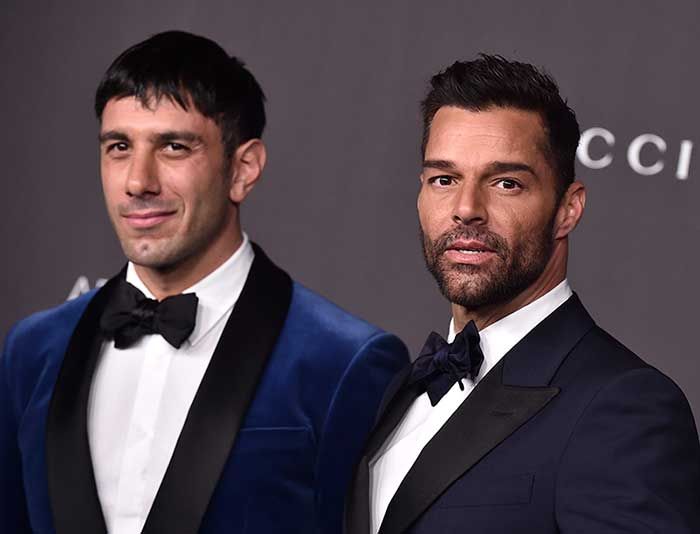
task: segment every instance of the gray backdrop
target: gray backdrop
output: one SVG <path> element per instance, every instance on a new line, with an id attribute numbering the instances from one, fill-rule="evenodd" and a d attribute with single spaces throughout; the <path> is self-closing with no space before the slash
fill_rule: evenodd
<path id="1" fill-rule="evenodd" d="M 694 0 L 639 3 L 631 1 L 429 1 L 343 2 L 327 0 L 300 2 L 201 2 L 182 0 L 143 2 L 6 2 L 0 20 L 0 51 L 2 57 L 0 154 L 3 168 L 0 243 L 3 253 L 0 334 L 3 338 L 12 323 L 33 311 L 60 303 L 75 289 L 116 273 L 124 261 L 103 209 L 98 171 L 97 124 L 91 111 L 95 84 L 113 58 L 125 48 L 163 29 L 184 29 L 209 36 L 246 61 L 268 94 L 269 128 L 266 133 L 270 159 L 265 178 L 244 207 L 244 227 L 292 276 L 353 312 L 401 336 L 415 352 L 430 329 L 446 330 L 450 311 L 424 268 L 418 242 L 415 202 L 419 169 L 419 127 L 418 104 L 431 74 L 458 59 L 472 58 L 479 51 L 495 52 L 544 66 L 558 79 L 591 142 L 580 151 L 579 176 L 588 186 L 588 203 L 583 223 L 573 236 L 570 280 L 597 321 L 639 354 L 677 380 L 700 416 L 700 364 L 696 340 L 700 255 L 695 237 L 700 227 L 700 162 L 692 147 L 698 139 L 700 76 L 697 69 L 699 3 Z"/>

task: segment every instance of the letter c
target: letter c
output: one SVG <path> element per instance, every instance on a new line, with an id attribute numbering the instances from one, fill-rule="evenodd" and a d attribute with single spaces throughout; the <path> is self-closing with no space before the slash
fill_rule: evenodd
<path id="1" fill-rule="evenodd" d="M 593 138 L 598 137 L 602 138 L 609 147 L 613 147 L 615 143 L 615 137 L 609 130 L 599 127 L 594 127 L 586 130 L 582 133 L 577 151 L 577 156 L 580 162 L 589 169 L 601 169 L 610 165 L 613 159 L 613 155 L 609 152 L 597 159 L 593 159 L 590 155 L 589 150 L 589 146 Z"/>
<path id="2" fill-rule="evenodd" d="M 637 173 L 641 175 L 649 176 L 657 174 L 662 171 L 664 167 L 664 163 L 662 159 L 657 160 L 654 164 L 647 166 L 641 164 L 640 157 L 640 153 L 645 144 L 654 144 L 661 154 L 665 153 L 667 148 L 666 142 L 660 137 L 654 134 L 642 134 L 635 138 L 630 144 L 628 148 L 627 155 L 628 162 L 631 168 Z"/>

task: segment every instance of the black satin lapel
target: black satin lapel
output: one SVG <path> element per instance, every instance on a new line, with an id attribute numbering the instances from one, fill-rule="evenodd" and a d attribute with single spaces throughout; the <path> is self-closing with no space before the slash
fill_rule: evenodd
<path id="1" fill-rule="evenodd" d="M 369 494 L 369 462 L 401 420 L 406 411 L 418 394 L 415 388 L 403 388 L 405 382 L 410 375 L 411 366 L 406 366 L 393 380 L 390 384 L 380 406 L 377 421 L 368 439 L 363 456 L 355 469 L 352 486 L 346 500 L 344 524 L 345 523 L 345 534 L 368 534 L 370 525 Z"/>
<path id="2" fill-rule="evenodd" d="M 275 345 L 284 324 L 291 300 L 292 282 L 288 275 L 273 264 L 258 246 L 254 245 L 255 258 L 243 290 L 232 312 L 194 399 L 170 462 L 144 527 L 142 534 L 196 534 L 234 443 L 236 436 L 268 359 Z"/>
<path id="3" fill-rule="evenodd" d="M 124 276 L 124 269 L 120 274 L 109 280 L 88 304 L 72 335 L 53 391 L 47 418 L 47 462 L 49 493 L 55 530 L 57 534 L 74 534 L 78 532 L 103 533 L 107 531 L 96 487 L 88 440 L 87 417 L 90 388 L 102 342 L 99 325 L 102 313 L 119 278 Z"/>
<path id="4" fill-rule="evenodd" d="M 559 391 L 558 387 L 525 387 L 503 386 L 502 381 L 503 360 L 477 385 L 467 399 L 423 450 L 399 487 L 389 505 L 378 534 L 398 534 L 405 531 L 446 489 L 484 456 L 543 408 Z"/>

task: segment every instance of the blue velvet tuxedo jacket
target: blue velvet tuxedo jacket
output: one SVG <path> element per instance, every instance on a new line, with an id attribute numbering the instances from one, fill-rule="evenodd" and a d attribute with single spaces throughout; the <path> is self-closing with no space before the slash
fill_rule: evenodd
<path id="1" fill-rule="evenodd" d="M 290 279 L 255 246 L 255 260 L 189 412 L 175 450 L 143 531 L 151 534 L 236 533 L 338 533 L 342 528 L 343 499 L 387 383 L 409 361 L 401 341 L 347 314 Z M 97 332 L 100 316 L 113 288 L 116 277 L 99 290 L 21 321 L 8 335 L 0 366 L 0 533 L 95 534 L 106 531 L 91 464 L 86 423 L 89 390 L 102 340 Z"/>
<path id="2" fill-rule="evenodd" d="M 477 385 L 471 394 L 422 451 L 388 506 L 378 534 L 543 534 L 566 533 L 597 534 L 615 533 L 700 534 L 700 444 L 691 411 L 683 394 L 672 381 L 644 362 L 595 325 L 575 294 L 520 341 Z M 406 372 L 399 374 L 388 392 L 388 399 L 358 467 L 346 511 L 346 534 L 369 534 L 368 463 L 419 393 L 403 385 Z"/>

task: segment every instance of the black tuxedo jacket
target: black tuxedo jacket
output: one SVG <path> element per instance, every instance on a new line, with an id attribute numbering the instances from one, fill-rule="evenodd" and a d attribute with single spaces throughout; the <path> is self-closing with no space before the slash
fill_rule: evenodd
<path id="1" fill-rule="evenodd" d="M 480 381 L 472 393 L 422 451 L 390 502 L 379 534 L 411 534 L 625 533 L 700 534 L 700 447 L 694 421 L 685 396 L 670 379 L 651 367 L 594 324 L 575 294 L 527 335 Z M 418 392 L 402 386 L 409 369 L 397 378 L 355 474 L 354 486 L 346 503 L 346 534 L 368 534 L 369 528 L 368 462 L 401 419 Z"/>

